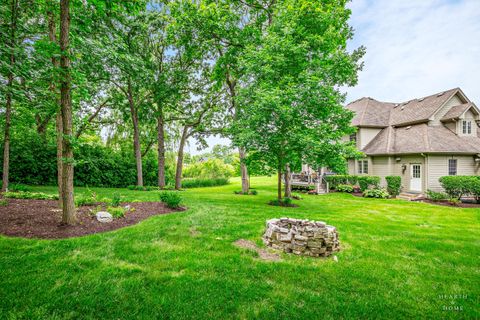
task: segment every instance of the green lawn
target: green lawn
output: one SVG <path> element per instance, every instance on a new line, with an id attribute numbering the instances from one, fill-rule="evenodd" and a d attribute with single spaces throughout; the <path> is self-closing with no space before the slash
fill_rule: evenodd
<path id="1" fill-rule="evenodd" d="M 260 193 L 256 196 L 233 195 L 233 190 L 240 190 L 238 178 L 228 186 L 190 190 L 182 193 L 189 209 L 184 212 L 152 217 L 137 225 L 112 232 L 65 240 L 28 240 L 0 236 L 0 318 L 23 319 L 124 319 L 128 318 L 149 319 L 210 319 L 243 318 L 250 319 L 429 318 L 480 318 L 480 209 L 456 209 L 398 200 L 379 200 L 358 198 L 344 194 L 332 194 L 321 196 L 305 196 L 297 208 L 282 208 L 265 205 L 275 195 L 274 178 L 252 178 L 252 184 Z M 283 216 L 324 221 L 338 227 L 342 248 L 337 261 L 284 255 L 282 262 L 268 262 L 257 259 L 253 252 L 235 247 L 232 242 L 241 238 L 252 240 L 259 244 L 266 219 Z M 129 200 L 158 200 L 156 192 L 142 192 L 120 189 L 122 196 Z M 94 189 L 101 196 L 109 197 L 116 189 Z M 461 311 L 444 311 L 444 306 L 461 307 Z M 38 191 L 55 192 L 55 187 L 41 187 Z M 462 295 L 452 300 L 444 295 Z M 85 192 L 84 188 L 77 188 L 77 193 Z"/>

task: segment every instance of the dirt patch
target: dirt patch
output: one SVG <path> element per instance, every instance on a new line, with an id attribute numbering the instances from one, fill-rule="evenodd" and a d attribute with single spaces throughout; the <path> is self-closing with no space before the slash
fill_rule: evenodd
<path id="1" fill-rule="evenodd" d="M 275 253 L 271 253 L 264 249 L 258 248 L 256 244 L 254 242 L 247 240 L 241 239 L 234 242 L 234 245 L 238 247 L 246 249 L 257 252 L 261 260 L 272 261 L 280 261 L 281 259 L 279 255 Z"/>
<path id="2" fill-rule="evenodd" d="M 126 213 L 125 217 L 115 219 L 109 223 L 100 223 L 91 212 L 96 206 L 82 206 L 77 211 L 77 215 L 78 223 L 73 226 L 66 226 L 61 224 L 61 210 L 58 209 L 58 202 L 52 200 L 8 199 L 8 205 L 4 206 L 0 206 L 0 234 L 18 237 L 35 238 L 54 239 L 75 237 L 109 231 L 135 224 L 153 215 L 165 214 L 183 210 L 185 209 L 175 210 L 167 208 L 163 203 L 155 202 L 122 203 L 123 206 L 128 205 L 135 210 Z"/>
<path id="3" fill-rule="evenodd" d="M 446 200 L 437 201 L 433 201 L 428 199 L 423 199 L 421 200 L 417 200 L 417 202 L 423 202 L 431 204 L 444 206 L 462 208 L 480 208 L 480 204 L 476 203 L 473 203 L 461 202 L 457 204 L 453 204 L 449 202 Z"/>

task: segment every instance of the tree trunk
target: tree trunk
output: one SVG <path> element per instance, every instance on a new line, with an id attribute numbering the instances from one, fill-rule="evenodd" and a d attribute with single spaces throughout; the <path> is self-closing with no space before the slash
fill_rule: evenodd
<path id="1" fill-rule="evenodd" d="M 240 167 L 241 171 L 242 189 L 242 193 L 244 194 L 248 194 L 250 188 L 249 181 L 248 170 L 246 165 L 245 160 L 246 157 L 244 148 L 240 147 L 239 150 Z"/>
<path id="2" fill-rule="evenodd" d="M 76 220 L 74 197 L 73 179 L 74 173 L 72 136 L 73 132 L 72 113 L 71 86 L 70 61 L 69 54 L 69 42 L 70 14 L 69 10 L 70 0 L 60 0 L 60 38 L 61 58 L 60 62 L 61 72 L 61 109 L 63 129 L 63 147 L 62 153 L 64 161 L 63 166 L 62 186 L 63 190 L 62 196 L 63 202 L 62 213 L 62 222 L 66 224 L 74 224 Z"/>
<path id="3" fill-rule="evenodd" d="M 11 112 L 12 99 L 11 86 L 14 77 L 9 75 L 7 87 L 8 85 L 9 89 L 7 94 L 6 101 L 5 125 L 4 136 L 4 143 L 3 164 L 3 168 L 2 187 L 1 191 L 4 192 L 8 191 L 9 179 L 9 161 L 10 139 Z"/>
<path id="4" fill-rule="evenodd" d="M 277 170 L 277 197 L 280 201 L 282 198 L 282 169 L 280 165 L 279 165 Z"/>
<path id="5" fill-rule="evenodd" d="M 164 188 L 166 183 L 165 180 L 165 141 L 164 122 L 163 113 L 161 109 L 157 120 L 158 142 L 157 140 L 158 146 L 158 185 L 160 189 Z"/>
<path id="6" fill-rule="evenodd" d="M 12 107 L 13 85 L 14 75 L 13 70 L 15 63 L 15 49 L 16 41 L 15 41 L 17 22 L 17 5 L 18 5 L 16 0 L 12 0 L 11 5 L 11 14 L 10 37 L 10 70 L 8 76 L 7 82 L 6 105 L 5 117 L 4 140 L 3 166 L 2 187 L 1 191 L 4 192 L 8 191 L 9 179 L 9 166 L 10 144 L 11 111 Z"/>
<path id="7" fill-rule="evenodd" d="M 137 186 L 143 186 L 143 178 L 142 157 L 140 141 L 139 132 L 138 115 L 137 110 L 134 103 L 133 98 L 130 79 L 128 85 L 128 98 L 130 109 L 133 126 L 134 134 L 134 151 L 136 163 L 137 173 Z"/>
<path id="8" fill-rule="evenodd" d="M 242 194 L 248 194 L 250 189 L 248 171 L 247 166 L 245 162 L 246 154 L 245 149 L 240 146 L 238 150 L 239 152 L 239 156 L 241 173 L 242 187 Z M 226 76 L 226 83 L 228 87 L 230 96 L 230 102 L 232 110 L 234 110 L 234 119 L 238 118 L 238 111 L 239 113 L 238 107 L 235 100 L 236 98 L 236 88 L 237 82 L 231 78 L 230 74 L 227 69 Z"/>
<path id="9" fill-rule="evenodd" d="M 63 206 L 63 158 L 62 150 L 63 146 L 63 121 L 61 112 L 58 112 L 56 116 L 56 133 L 57 155 L 57 181 L 58 187 L 59 203 L 59 207 L 62 208 Z"/>
<path id="10" fill-rule="evenodd" d="M 56 134 L 57 156 L 57 179 L 59 202 L 59 207 L 62 208 L 63 206 L 63 194 L 62 190 L 63 165 L 62 155 L 63 141 L 63 121 L 61 111 L 61 109 L 59 108 L 56 115 Z M 49 5 L 47 13 L 48 21 L 48 29 L 49 39 L 53 44 L 57 44 L 56 33 L 56 29 L 54 9 L 55 3 L 52 1 L 47 4 Z M 56 89 L 55 80 L 56 79 L 52 78 L 50 84 L 50 90 L 55 98 L 54 97 L 56 106 L 60 105 L 57 94 Z M 58 65 L 59 65 L 58 61 L 55 56 L 52 56 L 51 60 L 54 71 L 53 74 L 57 72 Z"/>
<path id="11" fill-rule="evenodd" d="M 287 164 L 285 168 L 285 186 L 284 197 L 286 197 L 290 198 L 291 196 L 291 173 L 289 164 Z"/>
<path id="12" fill-rule="evenodd" d="M 183 164 L 184 152 L 184 148 L 188 135 L 188 131 L 189 127 L 185 126 L 183 130 L 183 131 L 178 151 L 177 160 L 176 170 L 175 181 L 175 189 L 177 190 L 181 189 L 182 175 Z"/>

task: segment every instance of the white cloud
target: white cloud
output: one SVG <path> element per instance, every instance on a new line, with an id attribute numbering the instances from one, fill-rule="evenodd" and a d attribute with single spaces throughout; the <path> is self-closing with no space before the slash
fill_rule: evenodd
<path id="1" fill-rule="evenodd" d="M 480 0 L 409 0 L 383 0 L 379 1 L 365 0 L 354 0 L 349 6 L 352 10 L 351 24 L 355 30 L 355 35 L 350 47 L 355 48 L 361 45 L 366 46 L 367 52 L 364 58 L 365 66 L 359 77 L 359 82 L 356 87 L 347 89 L 349 102 L 365 95 L 384 101 L 402 101 L 431 94 L 459 86 L 470 99 L 480 105 Z"/>

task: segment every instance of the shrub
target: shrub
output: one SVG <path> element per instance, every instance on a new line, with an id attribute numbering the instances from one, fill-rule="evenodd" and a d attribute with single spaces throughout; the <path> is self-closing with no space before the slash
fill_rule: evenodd
<path id="1" fill-rule="evenodd" d="M 447 194 L 450 198 L 454 198 L 459 199 L 463 196 L 468 195 L 474 196 L 478 202 L 480 195 L 480 176 L 445 176 L 438 179 Z"/>
<path id="2" fill-rule="evenodd" d="M 81 195 L 77 197 L 76 198 L 75 200 L 76 206 L 83 206 L 94 205 L 98 202 L 97 200 L 97 196 L 95 192 L 88 190 L 89 194 L 87 195 Z"/>
<path id="3" fill-rule="evenodd" d="M 380 188 L 376 188 L 378 189 L 368 189 L 363 192 L 363 196 L 369 198 L 380 198 L 385 199 L 389 198 L 389 194 L 386 189 Z"/>
<path id="4" fill-rule="evenodd" d="M 7 206 L 8 204 L 8 200 L 6 199 L 0 199 L 0 206 Z"/>
<path id="5" fill-rule="evenodd" d="M 182 198 L 178 192 L 168 191 L 164 191 L 159 194 L 159 195 L 161 202 L 165 203 L 167 207 L 174 209 L 179 208 L 182 200 Z"/>
<path id="6" fill-rule="evenodd" d="M 293 193 L 292 196 L 293 199 L 297 200 L 301 200 L 303 199 L 302 196 L 298 193 Z"/>
<path id="7" fill-rule="evenodd" d="M 276 206 L 293 207 L 297 206 L 293 204 L 292 198 L 286 197 L 280 200 L 278 198 L 273 200 L 269 201 L 269 205 Z"/>
<path id="8" fill-rule="evenodd" d="M 336 189 L 338 192 L 342 192 L 351 193 L 355 190 L 354 189 L 352 185 L 341 184 L 339 185 L 338 185 Z"/>
<path id="9" fill-rule="evenodd" d="M 9 191 L 12 192 L 29 192 L 30 190 L 31 189 L 27 186 L 23 184 L 10 184 L 8 188 Z"/>
<path id="10" fill-rule="evenodd" d="M 134 185 L 130 185 L 126 188 L 130 190 L 141 191 L 149 191 L 158 190 L 158 187 L 154 186 L 142 186 Z"/>
<path id="11" fill-rule="evenodd" d="M 219 159 L 208 159 L 208 160 L 191 164 L 187 166 L 183 169 L 183 176 L 187 178 L 215 179 L 220 178 L 227 178 L 233 176 L 235 173 L 235 169 L 232 165 L 224 163 L 224 161 Z"/>
<path id="12" fill-rule="evenodd" d="M 203 179 L 197 178 L 199 179 L 183 179 L 182 182 L 182 187 L 185 188 L 190 188 L 209 187 L 216 186 L 227 185 L 229 182 L 228 178 L 205 179 Z"/>
<path id="13" fill-rule="evenodd" d="M 111 207 L 111 206 L 107 208 L 107 212 L 108 212 L 115 218 L 120 218 L 124 217 L 127 210 L 126 208 L 119 206 L 121 207 Z"/>
<path id="14" fill-rule="evenodd" d="M 368 189 L 378 189 L 379 187 L 380 181 L 380 177 L 376 176 L 357 176 L 357 181 L 360 187 L 360 189 L 362 192 Z"/>
<path id="15" fill-rule="evenodd" d="M 54 194 L 47 194 L 39 192 L 7 192 L 3 193 L 4 198 L 19 199 L 27 199 L 46 200 L 59 200 L 58 195 Z"/>
<path id="16" fill-rule="evenodd" d="M 387 190 L 392 197 L 395 197 L 399 195 L 401 190 L 401 177 L 399 176 L 387 176 L 385 177 L 387 184 Z"/>
<path id="17" fill-rule="evenodd" d="M 329 188 L 336 190 L 337 186 L 340 185 L 346 185 L 351 184 L 349 185 L 354 185 L 356 184 L 358 180 L 357 181 L 358 176 L 352 175 L 329 175 L 324 177 L 329 184 Z"/>
<path id="18" fill-rule="evenodd" d="M 448 199 L 448 195 L 442 192 L 436 192 L 431 190 L 427 190 L 426 193 L 427 198 L 430 200 L 435 201 L 439 201 Z"/>
<path id="19" fill-rule="evenodd" d="M 121 201 L 121 197 L 119 193 L 117 192 L 116 191 L 113 195 L 111 202 L 111 206 L 113 207 L 117 207 L 119 206 Z"/>
<path id="20" fill-rule="evenodd" d="M 448 201 L 451 205 L 456 206 L 458 206 L 461 201 L 459 199 L 455 198 L 450 198 Z"/>
<path id="21" fill-rule="evenodd" d="M 378 188 L 380 183 L 380 177 L 376 176 L 367 176 L 345 175 L 329 175 L 324 178 L 329 182 L 329 187 L 335 191 L 339 185 L 354 185 L 358 184 L 362 192 L 370 188 Z"/>

